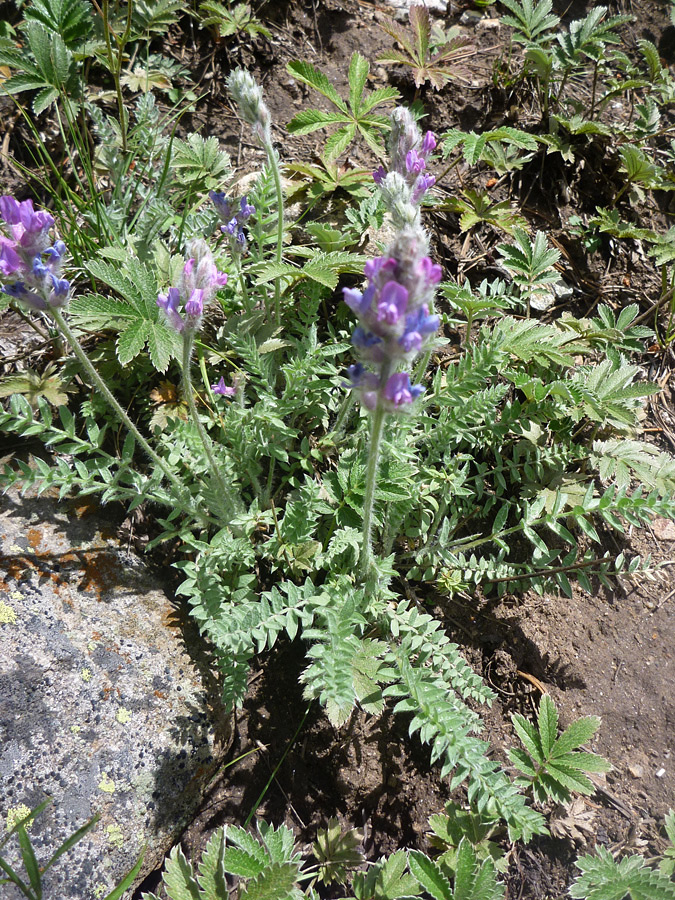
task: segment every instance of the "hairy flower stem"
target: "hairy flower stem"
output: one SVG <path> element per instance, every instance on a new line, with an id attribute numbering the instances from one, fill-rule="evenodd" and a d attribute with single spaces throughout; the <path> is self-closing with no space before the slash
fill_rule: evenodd
<path id="1" fill-rule="evenodd" d="M 364 499 L 364 512 L 362 542 L 359 564 L 359 573 L 362 580 L 369 581 L 372 571 L 373 562 L 372 539 L 372 526 L 379 460 L 382 440 L 387 413 L 380 399 L 372 415 L 369 454 L 366 476 Z M 391 364 L 387 362 L 382 365 L 381 376 L 381 384 L 385 385 L 390 374 Z"/>
<path id="2" fill-rule="evenodd" d="M 283 253 L 284 211 L 284 205 L 280 171 L 278 156 L 271 141 L 266 141 L 264 145 L 269 165 L 273 175 L 277 198 L 277 232 L 276 263 L 281 265 Z M 275 320 L 278 326 L 281 322 L 280 302 L 281 280 L 279 275 L 274 282 L 274 298 Z"/>
<path id="3" fill-rule="evenodd" d="M 191 373 L 191 364 L 194 341 L 194 332 L 184 335 L 183 349 L 182 390 L 188 405 L 193 422 L 199 434 L 213 476 L 221 495 L 224 500 L 229 512 L 234 510 L 235 504 L 230 490 L 221 476 L 218 465 L 213 452 L 213 445 L 201 421 L 195 404 Z"/>
<path id="4" fill-rule="evenodd" d="M 113 395 L 87 356 L 74 333 L 60 310 L 52 307 L 50 313 L 57 325 L 66 338 L 73 352 L 85 371 L 104 397 L 117 417 L 133 436 L 143 450 L 156 466 L 160 469 L 172 486 L 179 501 L 191 514 L 204 524 L 209 524 L 210 518 L 196 508 L 192 499 L 179 479 L 162 458 L 154 451 Z"/>

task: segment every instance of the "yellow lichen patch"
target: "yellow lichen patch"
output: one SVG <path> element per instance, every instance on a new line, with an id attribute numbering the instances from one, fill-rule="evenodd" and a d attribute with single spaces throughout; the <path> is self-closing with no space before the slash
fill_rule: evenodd
<path id="1" fill-rule="evenodd" d="M 124 707 L 120 707 L 117 711 L 116 716 L 116 720 L 121 724 L 126 724 L 130 720 L 131 716 L 131 712 Z"/>
<path id="2" fill-rule="evenodd" d="M 74 724 L 70 726 L 70 732 L 76 735 L 80 732 L 81 728 L 82 727 L 76 724 Z"/>
<path id="3" fill-rule="evenodd" d="M 115 784 L 113 780 L 108 776 L 106 772 L 103 772 L 101 780 L 97 787 L 102 791 L 111 794 L 115 792 Z"/>
<path id="4" fill-rule="evenodd" d="M 22 819 L 29 815 L 31 811 L 26 805 L 21 804 L 16 807 L 8 809 L 6 819 L 6 828 L 9 832 Z M 28 830 L 32 827 L 32 819 L 24 824 L 25 829 Z"/>
<path id="5" fill-rule="evenodd" d="M 80 673 L 82 680 L 86 683 L 90 681 L 92 677 L 92 675 L 91 671 L 87 668 L 83 668 Z"/>
<path id="6" fill-rule="evenodd" d="M 8 604 L 3 601 L 0 601 L 0 624 L 7 624 L 12 625 L 16 624 L 16 620 L 17 618 L 15 610 Z"/>
<path id="7" fill-rule="evenodd" d="M 10 594 L 10 598 L 14 600 L 19 601 L 23 600 L 24 595 L 19 591 L 14 591 Z"/>
<path id="8" fill-rule="evenodd" d="M 120 825 L 114 824 L 106 826 L 105 832 L 106 831 L 109 844 L 119 850 L 123 849 L 125 841 Z"/>

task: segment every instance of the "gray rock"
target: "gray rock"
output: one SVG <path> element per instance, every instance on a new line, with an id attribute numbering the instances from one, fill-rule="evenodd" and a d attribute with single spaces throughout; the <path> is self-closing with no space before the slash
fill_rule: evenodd
<path id="1" fill-rule="evenodd" d="M 39 862 L 45 861 L 61 842 L 96 812 L 102 816 L 96 828 L 45 874 L 45 898 L 52 900 L 93 900 L 106 894 L 135 863 L 143 847 L 147 846 L 142 876 L 160 865 L 164 855 L 197 808 L 206 785 L 222 757 L 229 738 L 229 720 L 220 713 L 215 716 L 209 710 L 218 709 L 218 689 L 198 638 L 190 652 L 186 649 L 180 611 L 168 600 L 144 563 L 107 535 L 104 520 L 50 499 L 4 498 L 0 511 L 0 837 L 17 809 L 32 809 L 49 796 L 54 802 L 31 826 L 30 834 Z M 22 897 L 14 886 L 2 888 L 3 900 Z M 11 863 L 19 858 L 15 838 L 6 850 Z"/>

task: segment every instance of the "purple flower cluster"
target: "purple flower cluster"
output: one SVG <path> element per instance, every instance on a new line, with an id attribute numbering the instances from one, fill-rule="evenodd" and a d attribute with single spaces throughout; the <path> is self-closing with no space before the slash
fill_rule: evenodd
<path id="1" fill-rule="evenodd" d="M 363 271 L 369 282 L 364 292 L 349 288 L 343 288 L 344 301 L 357 315 L 359 322 L 352 335 L 352 343 L 361 362 L 349 368 L 350 387 L 361 391 L 364 405 L 373 410 L 381 402 L 388 411 L 398 410 L 414 401 L 424 391 L 420 385 L 411 385 L 409 375 L 404 372 L 389 374 L 398 363 L 410 363 L 414 357 L 426 348 L 439 326 L 439 316 L 430 313 L 435 285 L 441 280 L 443 270 L 426 255 L 426 243 L 423 236 L 415 229 L 401 231 L 389 249 L 389 255 L 370 260 Z M 368 371 L 362 363 L 369 363 L 376 371 Z"/>
<path id="2" fill-rule="evenodd" d="M 436 182 L 435 176 L 425 173 L 428 158 L 437 145 L 435 135 L 428 130 L 422 138 L 413 121 L 403 123 L 408 127 L 397 127 L 397 119 L 392 116 L 392 139 L 390 143 L 390 171 L 401 175 L 411 190 L 410 200 L 415 205 L 419 204 L 423 196 Z M 371 174 L 378 185 L 383 185 L 388 173 L 382 165 Z M 409 113 L 406 118 L 410 118 Z"/>
<path id="3" fill-rule="evenodd" d="M 184 265 L 178 287 L 174 286 L 169 288 L 167 294 L 160 294 L 157 299 L 157 305 L 163 310 L 169 324 L 178 333 L 186 332 L 191 333 L 198 329 L 205 305 L 209 302 L 218 290 L 227 283 L 227 274 L 218 270 L 208 247 L 204 241 L 200 239 L 191 242 L 190 247 L 191 256 Z M 179 313 L 182 305 L 184 316 Z"/>
<path id="4" fill-rule="evenodd" d="M 247 196 L 240 198 L 239 209 L 235 212 L 235 204 L 222 192 L 211 191 L 209 195 L 215 206 L 219 216 L 224 223 L 221 227 L 221 231 L 230 236 L 233 247 L 243 252 L 247 243 L 243 225 L 256 212 L 255 207 L 247 202 Z"/>
<path id="5" fill-rule="evenodd" d="M 54 223 L 54 218 L 46 211 L 35 211 L 31 199 L 19 202 L 11 195 L 0 196 L 0 282 L 2 291 L 33 309 L 41 311 L 65 306 L 69 300 L 70 283 L 60 277 L 61 264 L 66 248 L 64 242 L 59 240 L 52 245 L 48 233 Z"/>

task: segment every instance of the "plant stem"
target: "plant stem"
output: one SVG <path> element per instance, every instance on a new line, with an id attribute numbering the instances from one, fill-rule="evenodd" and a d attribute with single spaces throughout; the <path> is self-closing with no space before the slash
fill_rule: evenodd
<path id="1" fill-rule="evenodd" d="M 247 313 L 251 312 L 251 303 L 241 262 L 241 260 L 238 254 L 233 253 L 232 256 L 233 261 L 238 277 L 242 293 L 244 308 Z"/>
<path id="2" fill-rule="evenodd" d="M 115 398 L 91 362 L 59 309 L 51 308 L 50 312 L 54 320 L 66 338 L 74 354 L 90 378 L 104 397 L 119 420 L 129 431 L 147 455 L 165 476 L 175 490 L 177 498 L 189 512 L 204 524 L 208 524 L 209 518 L 196 509 L 192 498 L 188 493 L 185 487 L 163 459 L 155 452 L 130 418 Z"/>
<path id="3" fill-rule="evenodd" d="M 111 29 L 109 18 L 109 0 L 103 0 L 102 7 L 103 28 L 109 65 L 115 85 L 120 123 L 121 145 L 122 153 L 127 154 L 127 114 L 122 94 L 120 78 L 123 62 L 123 51 L 131 33 L 133 2 L 129 0 L 127 8 L 127 19 L 125 31 L 120 39 L 115 36 L 117 59 L 114 58 L 110 37 Z"/>
<path id="4" fill-rule="evenodd" d="M 194 393 L 191 376 L 191 362 L 194 339 L 194 331 L 184 333 L 183 348 L 182 390 L 188 405 L 193 422 L 197 430 L 214 478 L 223 499 L 230 512 L 234 510 L 235 504 L 230 490 L 221 476 L 218 465 L 213 452 L 213 445 L 200 419 L 194 398 Z"/>
<path id="5" fill-rule="evenodd" d="M 284 205 L 280 171 L 278 157 L 271 141 L 265 142 L 265 149 L 274 180 L 277 198 L 277 231 L 276 264 L 282 263 L 283 249 L 284 217 Z M 274 289 L 275 321 L 278 326 L 281 322 L 280 303 L 281 277 L 277 276 L 274 283 Z"/>
<path id="6" fill-rule="evenodd" d="M 373 560 L 372 543 L 372 526 L 377 478 L 381 445 L 386 417 L 386 412 L 378 393 L 378 403 L 372 415 L 372 420 L 368 464 L 366 474 L 364 501 L 364 514 L 361 552 L 359 562 L 359 574 L 364 580 L 368 579 L 371 572 Z M 381 386 L 385 385 L 389 377 L 391 367 L 390 363 L 385 362 L 382 366 L 380 381 Z"/>

